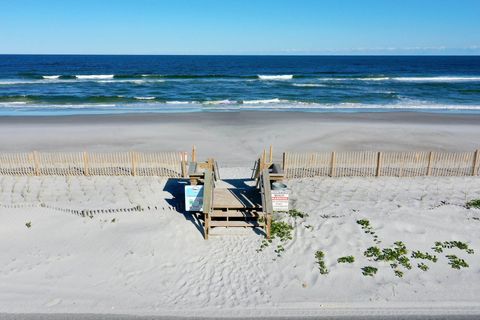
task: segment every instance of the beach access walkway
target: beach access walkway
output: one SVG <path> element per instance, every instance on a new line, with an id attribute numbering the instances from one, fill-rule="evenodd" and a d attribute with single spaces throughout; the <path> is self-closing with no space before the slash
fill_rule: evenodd
<path id="1" fill-rule="evenodd" d="M 271 183 L 284 177 L 278 165 L 266 161 L 266 155 L 256 161 L 253 175 L 251 180 L 247 181 L 242 179 L 236 180 L 229 180 L 228 183 L 233 186 L 228 187 L 220 178 L 219 174 L 218 165 L 214 159 L 209 159 L 205 162 L 196 162 L 194 154 L 193 161 L 189 165 L 188 174 L 191 185 L 196 185 L 201 184 L 204 186 L 203 193 L 203 216 L 204 238 L 207 239 L 212 235 L 217 235 L 211 232 L 214 228 L 220 227 L 225 228 L 239 227 L 244 228 L 250 227 L 263 229 L 267 238 L 270 238 L 270 231 L 273 212 L 271 190 Z"/>

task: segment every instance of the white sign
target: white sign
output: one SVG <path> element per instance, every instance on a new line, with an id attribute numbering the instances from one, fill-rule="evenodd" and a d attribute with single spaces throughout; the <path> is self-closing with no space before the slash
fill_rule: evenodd
<path id="1" fill-rule="evenodd" d="M 272 198 L 272 202 L 273 210 L 276 211 L 288 211 L 289 209 L 289 194 L 288 190 L 271 190 Z"/>
<path id="2" fill-rule="evenodd" d="M 203 191 L 204 187 L 202 185 L 198 185 L 194 186 L 188 185 L 189 186 L 185 186 L 185 210 L 188 211 L 203 211 Z"/>

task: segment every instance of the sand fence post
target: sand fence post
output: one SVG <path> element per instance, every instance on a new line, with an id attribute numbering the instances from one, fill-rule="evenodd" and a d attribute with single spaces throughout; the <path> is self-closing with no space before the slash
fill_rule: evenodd
<path id="1" fill-rule="evenodd" d="M 188 153 L 186 152 L 182 152 L 181 155 L 182 159 L 181 163 L 182 167 L 182 173 L 183 178 L 187 178 L 188 174 L 187 171 Z"/>
<path id="2" fill-rule="evenodd" d="M 39 176 L 40 174 L 40 168 L 38 152 L 37 151 L 33 151 L 32 156 L 34 167 L 34 171 L 36 176 Z"/>
<path id="3" fill-rule="evenodd" d="M 273 161 L 273 149 L 272 145 L 270 145 L 269 152 L 269 163 L 272 163 Z"/>
<path id="4" fill-rule="evenodd" d="M 84 174 L 85 176 L 89 176 L 89 159 L 88 154 L 85 150 L 83 153 L 83 160 L 84 170 Z"/>
<path id="5" fill-rule="evenodd" d="M 427 176 L 430 176 L 431 175 L 431 171 L 433 159 L 434 154 L 432 150 L 431 152 L 430 150 L 428 158 L 427 172 Z"/>
<path id="6" fill-rule="evenodd" d="M 131 172 L 132 176 L 136 176 L 137 174 L 137 161 L 136 152 L 130 152 L 131 162 Z"/>
<path id="7" fill-rule="evenodd" d="M 334 177 L 336 172 L 335 173 L 336 169 L 335 167 L 336 157 L 336 153 L 334 152 L 333 151 L 331 155 L 330 168 L 330 176 L 333 177 Z"/>
<path id="8" fill-rule="evenodd" d="M 194 144 L 192 147 L 192 152 L 191 157 L 192 162 L 196 162 L 197 160 L 196 150 L 196 146 Z"/>
<path id="9" fill-rule="evenodd" d="M 473 159 L 472 176 L 476 176 L 478 174 L 477 170 L 478 171 L 477 167 L 479 163 L 480 151 L 480 150 L 477 149 L 474 153 Z"/>
<path id="10" fill-rule="evenodd" d="M 376 175 L 377 177 L 381 175 L 382 158 L 382 153 L 380 152 L 377 153 L 376 170 Z"/>
<path id="11" fill-rule="evenodd" d="M 286 156 L 287 158 L 286 152 L 283 152 L 282 161 L 282 168 L 285 173 L 286 170 Z"/>

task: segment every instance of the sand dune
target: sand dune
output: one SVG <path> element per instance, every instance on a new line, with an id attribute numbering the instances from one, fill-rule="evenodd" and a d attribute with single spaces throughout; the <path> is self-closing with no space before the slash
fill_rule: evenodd
<path id="1" fill-rule="evenodd" d="M 176 181 L 147 177 L 0 177 L 0 311 L 5 312 L 60 313 L 64 312 L 126 314 L 249 316 L 296 315 L 439 314 L 479 314 L 480 237 L 480 210 L 464 208 L 465 201 L 480 196 L 480 182 L 478 178 L 435 177 L 425 178 L 330 178 L 288 180 L 294 207 L 310 215 L 304 219 L 283 218 L 295 227 L 293 239 L 285 244 L 285 252 L 278 258 L 274 251 L 275 243 L 261 252 L 257 252 L 264 237 L 250 230 L 240 231 L 244 235 L 214 237 L 204 242 L 197 219 L 179 211 L 175 203 L 181 199 L 181 186 Z M 429 263 L 430 270 L 422 271 L 416 267 L 416 260 L 412 259 L 413 270 L 404 270 L 404 278 L 397 278 L 387 263 L 367 261 L 362 252 L 375 243 L 355 221 L 367 218 L 381 241 L 380 247 L 390 246 L 396 241 L 403 241 L 410 250 L 429 251 L 435 241 L 464 241 L 477 251 L 472 255 L 456 249 L 438 255 L 438 263 Z M 49 208 L 44 204 L 53 204 L 62 208 L 89 209 L 117 209 L 141 206 L 145 211 L 100 213 L 85 217 Z M 470 267 L 461 270 L 451 269 L 445 256 L 450 252 L 468 261 Z M 314 256 L 316 250 L 324 250 L 328 275 L 320 275 Z M 244 177 L 249 168 L 222 170 L 223 178 Z M 379 267 L 375 277 L 362 276 L 361 268 L 367 265 Z M 336 258 L 352 254 L 356 260 L 353 264 L 338 264 Z"/>

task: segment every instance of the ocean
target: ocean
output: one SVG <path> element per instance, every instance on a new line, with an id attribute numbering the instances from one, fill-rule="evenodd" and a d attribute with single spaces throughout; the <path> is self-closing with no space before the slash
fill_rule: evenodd
<path id="1" fill-rule="evenodd" d="M 480 113 L 480 56 L 147 56 L 97 55 L 0 55 L 0 115 L 49 115 L 104 114 L 160 112 L 227 112 L 244 110 L 326 112 L 374 112 L 407 111 L 453 113 Z"/>

